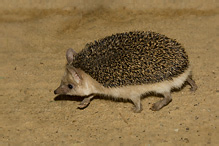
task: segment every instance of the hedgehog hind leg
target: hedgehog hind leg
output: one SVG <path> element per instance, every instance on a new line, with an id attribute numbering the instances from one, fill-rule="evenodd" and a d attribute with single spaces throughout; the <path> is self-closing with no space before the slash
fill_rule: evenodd
<path id="1" fill-rule="evenodd" d="M 136 97 L 131 99 L 134 104 L 133 111 L 136 113 L 140 113 L 142 111 L 142 107 L 141 103 L 140 99 L 141 101 L 140 97 Z"/>
<path id="2" fill-rule="evenodd" d="M 194 92 L 195 91 L 196 91 L 198 87 L 197 86 L 195 82 L 191 77 L 192 76 L 188 76 L 187 80 L 186 80 L 189 84 L 191 86 L 190 91 Z"/>
<path id="3" fill-rule="evenodd" d="M 170 92 L 166 92 L 162 95 L 164 95 L 164 99 L 161 100 L 153 104 L 153 107 L 152 105 L 151 110 L 156 111 L 160 110 L 160 109 L 169 104 L 172 100 L 172 98 Z"/>

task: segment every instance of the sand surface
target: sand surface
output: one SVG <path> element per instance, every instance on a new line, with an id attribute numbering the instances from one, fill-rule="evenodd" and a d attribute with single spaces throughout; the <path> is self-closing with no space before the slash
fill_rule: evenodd
<path id="1" fill-rule="evenodd" d="M 215 145 L 219 144 L 219 85 L 218 77 L 219 71 L 219 38 L 218 31 L 219 11 L 215 9 L 202 10 L 190 9 L 172 10 L 174 9 L 141 10 L 137 11 L 124 9 L 111 10 L 99 9 L 86 13 L 76 9 L 49 9 L 45 10 L 33 9 L 13 10 L 0 12 L 0 132 L 0 145 L 17 145 L 21 144 L 25 145 L 92 145 L 96 144 L 101 145 L 105 144 L 112 145 L 182 145 L 187 144 L 191 145 L 195 144 L 200 145 Z M 172 93 L 173 100 L 168 106 L 157 112 L 152 111 L 148 108 L 155 102 L 161 99 L 155 96 L 148 96 L 142 100 L 143 112 L 136 114 L 130 109 L 134 106 L 129 102 L 118 102 L 110 100 L 100 99 L 94 99 L 88 107 L 84 110 L 76 109 L 82 98 L 57 97 L 52 93 L 59 85 L 64 71 L 64 67 L 66 62 L 65 55 L 66 50 L 71 47 L 79 51 L 88 43 L 114 33 L 132 31 L 135 30 L 141 30 L 145 31 L 150 30 L 164 34 L 179 41 L 186 49 L 193 67 L 193 78 L 198 85 L 198 89 L 195 93 L 191 93 L 188 85 L 184 86 L 180 91 Z"/>

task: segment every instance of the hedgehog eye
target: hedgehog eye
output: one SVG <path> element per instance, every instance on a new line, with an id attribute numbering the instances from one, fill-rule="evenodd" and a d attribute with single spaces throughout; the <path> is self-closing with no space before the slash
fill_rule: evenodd
<path id="1" fill-rule="evenodd" d="M 71 89 L 73 88 L 73 85 L 69 84 L 68 83 L 68 88 Z"/>

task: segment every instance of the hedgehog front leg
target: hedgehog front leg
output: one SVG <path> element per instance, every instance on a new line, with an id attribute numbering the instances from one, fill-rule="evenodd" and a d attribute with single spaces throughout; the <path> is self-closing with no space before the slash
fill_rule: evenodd
<path id="1" fill-rule="evenodd" d="M 172 100 L 172 98 L 170 92 L 166 92 L 162 95 L 164 95 L 164 99 L 161 100 L 153 104 L 153 107 L 152 105 L 151 110 L 156 111 L 160 110 L 160 109 L 169 104 Z"/>
<path id="2" fill-rule="evenodd" d="M 131 99 L 134 104 L 133 112 L 134 111 L 136 113 L 140 113 L 142 111 L 142 107 L 140 99 L 140 97 L 136 97 Z"/>
<path id="3" fill-rule="evenodd" d="M 83 101 L 79 104 L 78 108 L 85 108 L 89 105 L 91 100 L 94 96 L 95 95 L 92 95 L 88 97 L 83 99 Z"/>

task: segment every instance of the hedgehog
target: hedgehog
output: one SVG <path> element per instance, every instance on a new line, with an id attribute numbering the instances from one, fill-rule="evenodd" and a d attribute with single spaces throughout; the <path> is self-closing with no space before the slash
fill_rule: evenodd
<path id="1" fill-rule="evenodd" d="M 190 90 L 195 92 L 197 86 L 191 75 L 191 66 L 189 62 L 188 57 L 183 46 L 174 39 L 168 38 L 167 36 L 151 31 L 133 31 L 131 32 L 119 33 L 111 35 L 93 42 L 86 44 L 84 48 L 78 53 L 71 48 L 67 50 L 66 55 L 67 62 L 65 72 L 60 85 L 53 93 L 56 94 L 78 96 L 85 97 L 79 105 L 79 108 L 83 109 L 88 106 L 93 98 L 97 96 L 110 97 L 117 99 L 124 99 L 133 102 L 134 106 L 134 112 L 138 113 L 142 111 L 141 98 L 145 96 L 148 93 L 153 93 L 163 95 L 163 99 L 153 104 L 150 110 L 157 111 L 169 104 L 172 100 L 171 93 L 172 89 L 180 89 L 186 81 L 191 86 Z"/>

